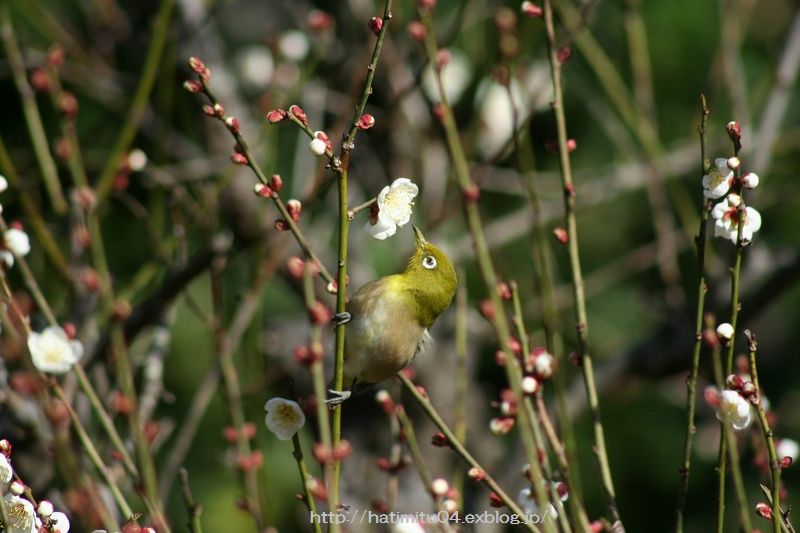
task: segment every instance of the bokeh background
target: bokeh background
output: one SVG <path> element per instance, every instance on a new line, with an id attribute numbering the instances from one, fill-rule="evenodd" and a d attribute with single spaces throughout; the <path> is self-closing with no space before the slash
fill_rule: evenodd
<path id="1" fill-rule="evenodd" d="M 743 166 L 761 175 L 761 186 L 747 198 L 762 214 L 763 226 L 743 263 L 743 325 L 758 334 L 761 382 L 774 410 L 776 435 L 800 440 L 800 329 L 800 250 L 799 111 L 795 78 L 800 60 L 800 11 L 793 0 L 559 1 L 559 38 L 573 53 L 564 67 L 567 127 L 578 148 L 573 152 L 582 261 L 586 278 L 591 348 L 595 356 L 609 453 L 621 514 L 629 531 L 666 531 L 672 528 L 685 426 L 685 382 L 691 350 L 697 277 L 693 240 L 699 221 L 701 163 L 697 131 L 702 93 L 709 103 L 708 156 L 729 156 L 731 149 L 723 126 L 735 118 L 744 126 Z M 198 393 L 214 392 L 215 342 L 206 319 L 212 302 L 208 272 L 214 253 L 225 258 L 224 303 L 228 323 L 248 297 L 257 303 L 235 355 L 248 419 L 258 425 L 255 447 L 265 454 L 259 475 L 268 522 L 280 531 L 309 530 L 290 446 L 265 430 L 263 404 L 271 396 L 310 395 L 310 381 L 292 357 L 292 348 L 306 341 L 308 325 L 299 284 L 286 273 L 285 260 L 301 252 L 289 234 L 272 230 L 277 211 L 251 194 L 255 180 L 248 169 L 230 164 L 233 142 L 223 125 L 203 115 L 199 98 L 182 90 L 188 56 L 201 56 L 212 71 L 212 86 L 229 113 L 237 117 L 265 172 L 284 176 L 284 196 L 303 199 L 302 228 L 329 269 L 335 270 L 337 195 L 331 173 L 307 151 L 307 138 L 291 124 L 269 125 L 264 112 L 300 103 L 315 129 L 326 130 L 335 144 L 350 119 L 375 39 L 366 22 L 383 11 L 382 3 L 370 1 L 176 0 L 169 22 L 162 58 L 130 149 L 148 161 L 119 179 L 100 216 L 114 282 L 135 308 L 155 299 L 131 345 L 135 363 L 143 367 L 149 355 L 163 359 L 163 389 L 153 418 L 160 423 L 155 445 L 160 474 L 165 474 L 184 420 Z M 532 339 L 541 344 L 541 311 L 535 294 L 530 203 L 509 142 L 513 119 L 506 91 L 496 80 L 499 66 L 511 72 L 515 97 L 547 233 L 564 222 L 557 159 L 548 147 L 555 134 L 543 23 L 520 15 L 517 2 L 439 0 L 435 13 L 438 39 L 452 54 L 444 75 L 481 197 L 481 210 L 500 277 L 518 282 Z M 514 494 L 524 487 L 517 434 L 494 438 L 487 428 L 505 374 L 495 365 L 492 332 L 476 308 L 487 292 L 478 273 L 439 125 L 431 110 L 437 99 L 420 45 L 406 31 L 416 16 L 414 2 L 398 1 L 367 109 L 377 124 L 358 136 L 351 166 L 351 206 L 369 199 L 397 177 L 410 177 L 421 187 L 412 221 L 456 260 L 469 301 L 469 446 Z M 29 70 L 43 64 L 46 50 L 58 42 L 67 53 L 62 82 L 80 101 L 77 126 L 90 181 L 97 178 L 127 118 L 162 2 L 98 0 L 12 0 L 4 2 Z M 206 531 L 254 531 L 250 517 L 235 506 L 241 494 L 232 448 L 222 436 L 228 418 L 220 391 L 213 393 L 184 459 Z M 55 214 L 44 190 L 6 55 L 0 56 L 0 136 L 8 156 L 0 161 L 0 173 L 9 175 L 12 162 L 20 181 L 0 198 L 6 219 L 27 222 L 18 197 L 24 188 L 76 273 L 86 262 L 71 242 L 73 216 Z M 374 464 L 391 449 L 388 421 L 373 400 L 373 390 L 344 405 L 344 435 L 356 448 L 343 467 L 345 502 L 363 510 L 385 494 L 386 476 Z M 718 423 L 700 397 L 686 531 L 707 532 L 713 527 Z M 33 235 L 32 266 L 60 320 L 76 322 L 90 351 L 105 334 L 79 283 L 58 275 Z M 414 243 L 409 225 L 382 243 L 363 232 L 364 212 L 352 225 L 350 275 L 354 287 L 402 268 Z M 434 326 L 435 347 L 414 362 L 418 378 L 443 414 L 453 420 L 454 310 Z M 591 434 L 578 372 L 562 360 L 576 425 L 581 483 L 591 518 L 604 511 L 591 453 Z M 42 444 L 6 410 L 0 427 L 31 460 L 15 464 L 35 489 L 57 501 L 65 482 L 42 462 Z M 727 320 L 732 245 L 717 238 L 708 246 L 709 306 Z M 566 255 L 553 239 L 552 259 L 566 355 L 573 349 L 573 315 Z M 433 427 L 408 403 L 433 473 L 448 477 L 461 466 L 449 451 L 426 445 Z M 752 464 L 760 434 L 756 430 L 741 437 L 744 478 L 753 506 L 766 479 Z M 398 511 L 428 511 L 430 503 L 414 470 L 401 472 Z M 59 135 L 56 113 L 43 93 L 36 96 L 51 147 Z M 169 516 L 179 532 L 185 515 L 176 482 L 169 478 Z M 19 362 L 3 336 L 3 391 L 8 391 Z M 466 484 L 466 510 L 488 509 L 486 490 Z M 797 470 L 784 471 L 788 505 L 796 503 Z M 306 450 L 316 441 L 311 417 L 301 437 Z M 91 376 L 104 375 L 105 359 L 87 360 Z M 155 334 L 167 335 L 166 349 L 152 351 Z M 708 383 L 708 354 L 703 357 L 700 387 Z M 64 164 L 57 162 L 64 188 L 71 189 Z M 25 293 L 17 272 L 10 273 L 13 286 Z M 110 399 L 113 384 L 97 382 Z"/>

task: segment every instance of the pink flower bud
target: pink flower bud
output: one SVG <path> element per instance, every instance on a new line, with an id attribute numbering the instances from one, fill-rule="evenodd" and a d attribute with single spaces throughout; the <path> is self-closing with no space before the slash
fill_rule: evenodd
<path id="1" fill-rule="evenodd" d="M 203 88 L 202 84 L 196 80 L 186 80 L 183 85 L 184 89 L 192 93 L 198 93 L 202 92 Z"/>
<path id="2" fill-rule="evenodd" d="M 269 184 L 273 191 L 278 192 L 282 189 L 283 185 L 283 181 L 280 175 L 276 174 L 272 174 Z"/>
<path id="3" fill-rule="evenodd" d="M 756 173 L 748 172 L 741 177 L 742 186 L 748 189 L 753 189 L 757 187 L 759 183 L 759 177 Z"/>
<path id="4" fill-rule="evenodd" d="M 419 21 L 412 21 L 407 25 L 407 30 L 411 38 L 416 41 L 421 42 L 426 38 L 427 31 L 423 23 Z"/>
<path id="5" fill-rule="evenodd" d="M 331 451 L 319 442 L 315 443 L 312 449 L 312 454 L 319 463 L 324 465 L 330 461 L 331 457 Z"/>
<path id="6" fill-rule="evenodd" d="M 287 261 L 287 269 L 290 274 L 293 278 L 297 280 L 302 279 L 305 269 L 305 260 L 298 256 L 291 256 Z"/>
<path id="7" fill-rule="evenodd" d="M 217 116 L 212 106 L 208 105 L 204 105 L 203 107 L 202 105 L 202 110 L 207 116 L 211 117 L 216 118 Z"/>
<path id="8" fill-rule="evenodd" d="M 758 515 L 767 520 L 772 520 L 773 515 L 771 507 L 767 503 L 763 502 L 758 502 L 755 509 Z"/>
<path id="9" fill-rule="evenodd" d="M 742 390 L 745 382 L 741 377 L 735 374 L 729 374 L 726 379 L 726 387 L 732 390 Z"/>
<path id="10" fill-rule="evenodd" d="M 358 121 L 358 128 L 362 130 L 367 130 L 374 126 L 375 120 L 373 116 L 369 114 L 363 114 Z"/>
<path id="11" fill-rule="evenodd" d="M 16 480 L 11 483 L 9 487 L 9 491 L 13 494 L 18 496 L 22 495 L 25 491 L 25 486 L 21 481 Z"/>
<path id="12" fill-rule="evenodd" d="M 79 108 L 79 102 L 73 93 L 65 91 L 60 96 L 58 103 L 59 112 L 66 118 L 73 118 L 77 115 Z"/>
<path id="13" fill-rule="evenodd" d="M 189 58 L 188 62 L 190 69 L 196 73 L 196 74 L 201 75 L 205 72 L 207 68 L 202 60 L 197 57 L 193 56 Z"/>
<path id="14" fill-rule="evenodd" d="M 7 456 L 7 457 L 11 455 L 12 449 L 12 445 L 8 439 L 0 439 L 0 453 L 1 453 Z"/>
<path id="15" fill-rule="evenodd" d="M 783 456 L 779 461 L 779 465 L 781 469 L 785 469 L 790 467 L 793 463 L 793 458 L 789 456 Z"/>
<path id="16" fill-rule="evenodd" d="M 375 398 L 376 402 L 380 405 L 381 409 L 387 414 L 392 414 L 394 410 L 394 403 L 392 399 L 390 394 L 385 390 L 380 390 L 376 393 Z"/>
<path id="17" fill-rule="evenodd" d="M 431 444 L 436 447 L 445 447 L 449 445 L 447 438 L 443 433 L 438 432 L 433 435 L 431 440 Z"/>
<path id="18" fill-rule="evenodd" d="M 231 155 L 231 160 L 234 164 L 241 165 L 248 165 L 248 160 L 247 158 L 244 154 L 236 152 L 235 153 Z"/>
<path id="19" fill-rule="evenodd" d="M 291 218 L 294 222 L 298 222 L 302 211 L 302 206 L 301 202 L 295 199 L 290 199 L 286 204 L 287 211 L 288 211 Z"/>
<path id="20" fill-rule="evenodd" d="M 268 198 L 272 196 L 273 192 L 271 188 L 261 183 L 254 184 L 254 192 L 258 197 Z"/>
<path id="21" fill-rule="evenodd" d="M 229 130 L 235 135 L 238 135 L 240 132 L 240 124 L 238 119 L 234 117 L 227 117 L 224 121 Z"/>
<path id="22" fill-rule="evenodd" d="M 332 17 L 328 13 L 315 9 L 309 13 L 308 20 L 309 29 L 313 31 L 320 31 L 329 28 L 333 21 Z"/>
<path id="23" fill-rule="evenodd" d="M 470 183 L 468 186 L 463 189 L 462 194 L 463 198 L 466 203 L 474 203 L 478 201 L 480 197 L 480 189 L 478 185 L 474 183 Z"/>
<path id="24" fill-rule="evenodd" d="M 507 361 L 507 357 L 504 351 L 498 349 L 495 353 L 495 361 L 498 366 L 505 366 L 505 365 Z"/>
<path id="25" fill-rule="evenodd" d="M 30 84 L 35 91 L 41 92 L 45 92 L 49 91 L 50 87 L 50 81 L 49 76 L 46 70 L 42 68 L 36 68 L 31 72 L 30 77 Z"/>
<path id="26" fill-rule="evenodd" d="M 57 69 L 63 65 L 65 58 L 65 54 L 63 49 L 60 44 L 53 44 L 48 50 L 46 54 L 46 64 L 52 68 Z"/>
<path id="27" fill-rule="evenodd" d="M 726 130 L 737 151 L 742 148 L 741 147 L 742 129 L 740 124 L 735 121 L 730 121 L 726 126 Z"/>
<path id="28" fill-rule="evenodd" d="M 570 153 L 577 149 L 577 143 L 575 139 L 572 138 L 568 138 L 566 142 L 566 148 L 568 153 Z"/>
<path id="29" fill-rule="evenodd" d="M 524 15 L 532 18 L 537 17 L 541 17 L 543 14 L 543 9 L 532 2 L 528 1 L 524 1 L 521 5 L 521 11 Z"/>
<path id="30" fill-rule="evenodd" d="M 487 475 L 485 471 L 477 467 L 473 467 L 468 470 L 468 475 L 472 480 L 477 481 L 482 481 L 486 479 Z"/>
<path id="31" fill-rule="evenodd" d="M 559 62 L 563 64 L 567 62 L 571 58 L 572 54 L 572 49 L 568 46 L 564 46 L 558 50 L 558 58 Z"/>
<path id="32" fill-rule="evenodd" d="M 283 121 L 287 116 L 286 111 L 282 109 L 274 109 L 267 112 L 266 117 L 269 123 L 274 124 Z"/>
<path id="33" fill-rule="evenodd" d="M 516 353 L 521 352 L 522 346 L 519 340 L 512 336 L 507 339 L 506 344 L 509 349 Z"/>
<path id="34" fill-rule="evenodd" d="M 223 118 L 225 113 L 224 107 L 220 104 L 219 103 L 215 103 L 212 108 L 214 112 L 215 115 L 219 118 Z"/>
<path id="35" fill-rule="evenodd" d="M 501 508 L 505 505 L 501 498 L 494 492 L 491 492 L 489 496 L 490 506 L 496 508 Z"/>
<path id="36" fill-rule="evenodd" d="M 296 105 L 292 105 L 289 109 L 289 113 L 290 113 L 302 123 L 305 125 L 308 125 L 308 119 L 305 112 L 300 106 Z"/>
<path id="37" fill-rule="evenodd" d="M 512 292 L 508 284 L 501 281 L 497 283 L 496 288 L 497 293 L 500 297 L 502 299 L 507 301 L 511 301 L 512 297 Z"/>
<path id="38" fill-rule="evenodd" d="M 371 31 L 376 35 L 380 33 L 383 23 L 382 17 L 373 17 L 369 20 L 368 25 Z"/>
<path id="39" fill-rule="evenodd" d="M 348 457 L 352 452 L 352 447 L 351 443 L 347 440 L 341 440 L 334 449 L 332 453 L 333 459 L 340 461 Z"/>
<path id="40" fill-rule="evenodd" d="M 436 65 L 439 70 L 443 69 L 451 60 L 451 54 L 449 50 L 445 48 L 438 50 L 436 57 Z"/>
<path id="41" fill-rule="evenodd" d="M 274 222 L 273 226 L 275 230 L 280 231 L 285 231 L 289 229 L 289 226 L 285 219 L 278 219 Z"/>
<path id="42" fill-rule="evenodd" d="M 564 228 L 560 227 L 556 227 L 553 231 L 554 236 L 560 243 L 564 245 L 568 244 L 569 240 L 569 236 L 567 232 Z"/>
<path id="43" fill-rule="evenodd" d="M 710 406 L 715 408 L 719 407 L 720 403 L 720 396 L 719 392 L 714 386 L 709 386 L 704 389 L 703 393 L 706 403 Z"/>
<path id="44" fill-rule="evenodd" d="M 436 0 L 417 0 L 417 4 L 420 9 L 427 10 L 431 10 L 435 8 L 436 4 Z"/>
<path id="45" fill-rule="evenodd" d="M 482 316 L 486 319 L 490 321 L 494 319 L 495 315 L 495 308 L 493 302 L 489 299 L 485 299 L 479 303 L 479 309 Z"/>
<path id="46" fill-rule="evenodd" d="M 510 432 L 514 425 L 515 419 L 511 417 L 499 417 L 493 418 L 490 422 L 490 430 L 493 435 L 498 436 L 504 435 Z"/>
<path id="47" fill-rule="evenodd" d="M 319 301 L 315 301 L 314 303 L 308 311 L 309 317 L 311 321 L 314 325 L 324 325 L 330 322 L 332 317 L 332 312 L 325 304 Z"/>

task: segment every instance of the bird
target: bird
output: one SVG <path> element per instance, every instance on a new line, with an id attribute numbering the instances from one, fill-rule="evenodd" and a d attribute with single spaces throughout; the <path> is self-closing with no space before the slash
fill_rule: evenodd
<path id="1" fill-rule="evenodd" d="M 344 350 L 343 391 L 330 389 L 329 405 L 340 404 L 352 395 L 352 391 L 359 392 L 392 377 L 410 364 L 417 354 L 425 350 L 433 342 L 429 331 L 439 316 L 452 304 L 457 288 L 457 276 L 452 261 L 442 250 L 426 240 L 420 229 L 413 225 L 415 237 L 415 250 L 403 272 L 383 277 L 367 283 L 358 289 L 349 300 L 346 313 L 336 318 L 347 325 Z"/>

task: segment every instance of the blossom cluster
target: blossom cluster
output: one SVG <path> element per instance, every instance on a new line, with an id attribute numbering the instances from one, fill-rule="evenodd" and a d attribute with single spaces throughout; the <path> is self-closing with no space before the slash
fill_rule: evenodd
<path id="1" fill-rule="evenodd" d="M 33 499 L 28 488 L 15 474 L 12 464 L 12 444 L 6 439 L 1 439 L 0 444 L 0 482 L 4 487 L 3 505 L 5 506 L 8 522 L 0 529 L 5 533 L 68 533 L 70 529 L 70 522 L 67 516 L 62 512 L 55 511 L 52 503 L 46 500 L 42 500 L 37 503 Z"/>
<path id="2" fill-rule="evenodd" d="M 761 214 L 755 209 L 745 205 L 742 195 L 736 192 L 745 189 L 752 189 L 758 186 L 760 180 L 757 174 L 749 171 L 737 178 L 737 172 L 742 164 L 736 156 L 728 159 L 717 158 L 709 173 L 702 177 L 703 195 L 710 200 L 724 199 L 712 208 L 711 214 L 715 224 L 714 229 L 715 237 L 720 237 L 730 240 L 737 245 L 740 233 L 743 245 L 752 241 L 754 234 L 761 228 Z"/>

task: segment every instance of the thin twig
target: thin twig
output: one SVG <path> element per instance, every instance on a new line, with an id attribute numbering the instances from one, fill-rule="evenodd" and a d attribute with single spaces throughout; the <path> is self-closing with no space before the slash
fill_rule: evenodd
<path id="1" fill-rule="evenodd" d="M 682 533 L 683 529 L 685 503 L 688 492 L 689 478 L 693 440 L 695 432 L 696 387 L 702 344 L 702 336 L 707 286 L 705 279 L 705 256 L 707 223 L 712 202 L 708 199 L 704 199 L 701 209 L 701 219 L 698 234 L 695 239 L 697 259 L 698 288 L 696 310 L 696 321 L 695 338 L 690 373 L 687 379 L 687 426 L 685 435 L 683 460 L 680 469 L 680 484 L 676 514 L 676 533 Z M 706 171 L 705 135 L 707 120 L 709 112 L 706 101 L 705 96 L 701 94 L 701 121 L 698 127 L 701 161 L 700 171 L 701 177 Z"/>
<path id="2" fill-rule="evenodd" d="M 335 164 L 333 168 L 337 175 L 339 204 L 338 253 L 338 266 L 336 312 L 341 314 L 346 312 L 347 290 L 347 268 L 349 232 L 350 220 L 348 216 L 348 181 L 350 154 L 353 149 L 359 119 L 363 113 L 367 101 L 372 91 L 372 84 L 385 37 L 392 17 L 392 0 L 386 0 L 382 20 L 382 25 L 377 38 L 370 62 L 367 68 L 367 75 L 363 89 L 353 117 L 351 128 L 342 141 L 338 169 Z M 345 323 L 339 323 L 335 331 L 335 355 L 333 385 L 335 390 L 341 391 L 343 387 L 344 371 Z M 331 484 L 328 488 L 331 509 L 336 511 L 339 503 L 339 482 L 341 461 L 334 459 L 334 472 Z M 342 406 L 339 404 L 334 407 L 332 415 L 332 445 L 335 449 L 341 438 L 341 428 Z M 340 529 L 338 524 L 332 524 L 331 531 L 337 533 Z"/>
<path id="3" fill-rule="evenodd" d="M 770 461 L 771 479 L 771 497 L 773 533 L 781 533 L 782 528 L 783 516 L 781 508 L 781 493 L 780 489 L 781 467 L 777 453 L 773 433 L 768 421 L 762 400 L 764 394 L 759 382 L 756 362 L 757 344 L 756 336 L 746 329 L 744 333 L 747 338 L 748 346 L 750 376 L 756 392 L 756 400 L 755 406 L 768 451 Z"/>
<path id="4" fill-rule="evenodd" d="M 305 464 L 304 457 L 298 434 L 294 433 L 292 437 L 293 449 L 293 457 L 295 458 L 298 468 L 304 493 L 304 499 L 311 516 L 316 516 L 317 512 L 316 504 L 309 482 L 311 477 Z M 322 533 L 320 520 L 311 520 L 315 533 Z"/>
<path id="5" fill-rule="evenodd" d="M 184 504 L 186 508 L 188 517 L 187 526 L 189 533 L 202 533 L 202 527 L 200 519 L 202 511 L 202 507 L 195 502 L 191 490 L 188 477 L 188 471 L 184 468 L 180 468 L 179 473 L 181 483 L 181 487 Z"/>
<path id="6" fill-rule="evenodd" d="M 593 451 L 599 467 L 602 485 L 612 522 L 620 522 L 611 472 L 607 454 L 604 430 L 601 417 L 592 361 L 588 347 L 588 326 L 582 273 L 579 254 L 577 227 L 575 212 L 575 193 L 567 144 L 567 136 L 561 77 L 561 62 L 558 55 L 552 6 L 550 0 L 544 0 L 543 6 L 554 94 L 552 106 L 556 121 L 559 159 L 564 197 L 565 213 L 565 221 L 567 228 L 568 247 L 576 320 L 576 326 L 579 344 L 579 354 L 589 408 L 592 415 L 594 439 Z"/>

